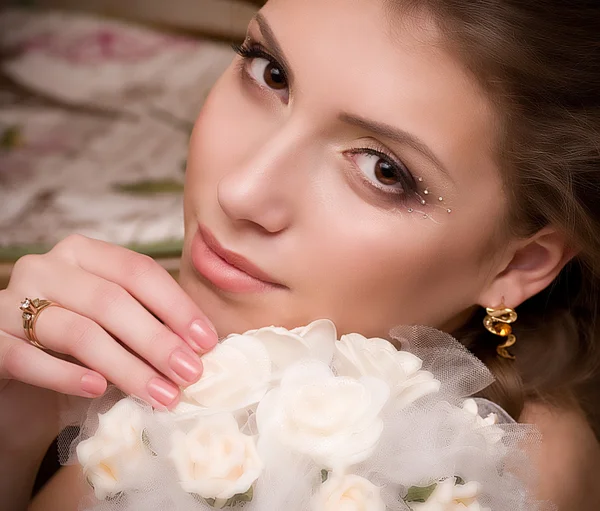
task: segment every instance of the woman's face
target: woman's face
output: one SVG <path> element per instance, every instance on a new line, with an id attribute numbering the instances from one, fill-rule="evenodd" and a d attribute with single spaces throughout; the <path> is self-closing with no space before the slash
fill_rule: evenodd
<path id="1" fill-rule="evenodd" d="M 319 318 L 333 319 L 341 332 L 356 331 L 373 336 L 384 336 L 397 324 L 425 324 L 444 329 L 455 328 L 465 312 L 478 303 L 483 290 L 489 285 L 505 207 L 500 176 L 494 160 L 495 120 L 484 94 L 460 62 L 447 53 L 435 26 L 424 16 L 400 16 L 387 10 L 383 2 L 364 0 L 271 0 L 251 24 L 243 50 L 213 89 L 199 117 L 191 141 L 185 197 L 186 236 L 181 278 L 183 285 L 223 335 L 265 325 L 298 326 Z"/>

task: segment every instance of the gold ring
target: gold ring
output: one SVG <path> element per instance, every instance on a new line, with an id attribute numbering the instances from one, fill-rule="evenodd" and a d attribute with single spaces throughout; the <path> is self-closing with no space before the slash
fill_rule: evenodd
<path id="1" fill-rule="evenodd" d="M 31 299 L 27 298 L 20 304 L 20 310 L 22 311 L 23 327 L 27 338 L 31 344 L 40 349 L 47 350 L 47 348 L 40 343 L 35 333 L 35 325 L 40 314 L 46 308 L 53 306 L 58 306 L 58 304 L 47 300 L 39 299 Z"/>

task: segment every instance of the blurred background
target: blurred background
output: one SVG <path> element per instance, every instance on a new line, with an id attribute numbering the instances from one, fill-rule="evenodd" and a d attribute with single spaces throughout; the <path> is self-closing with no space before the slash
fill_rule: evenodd
<path id="1" fill-rule="evenodd" d="M 151 255 L 176 274 L 183 233 L 182 194 L 188 140 L 194 121 L 212 85 L 234 57 L 229 43 L 242 41 L 248 23 L 262 1 L 221 0 L 49 0 L 0 1 L 0 288 L 6 286 L 14 260 L 25 254 L 44 252 L 72 232 L 120 244 Z"/>
<path id="2" fill-rule="evenodd" d="M 0 2 L 0 290 L 7 285 L 13 262 L 24 254 L 45 252 L 66 235 L 78 233 L 127 246 L 156 258 L 167 269 L 176 275 L 183 237 L 182 194 L 188 140 L 195 118 L 213 84 L 234 56 L 230 43 L 243 41 L 247 24 L 262 2 L 217 0 L 39 0 Z M 37 478 L 34 494 L 58 468 L 56 442 L 47 453 Z"/>

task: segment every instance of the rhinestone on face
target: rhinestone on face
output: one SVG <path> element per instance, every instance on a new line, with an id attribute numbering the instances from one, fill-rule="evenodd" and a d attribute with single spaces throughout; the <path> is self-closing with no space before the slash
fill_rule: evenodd
<path id="1" fill-rule="evenodd" d="M 429 194 L 429 190 L 427 189 L 425 189 L 424 192 L 425 195 L 428 195 Z"/>
<path id="2" fill-rule="evenodd" d="M 440 196 L 438 199 L 440 202 L 443 201 L 443 197 Z"/>
<path id="3" fill-rule="evenodd" d="M 419 182 L 423 182 L 423 178 L 421 177 L 419 177 L 418 180 Z"/>
<path id="4" fill-rule="evenodd" d="M 20 308 L 22 309 L 20 310 L 25 310 L 29 308 L 31 304 L 30 300 L 29 299 L 25 299 L 21 304 Z"/>
<path id="5" fill-rule="evenodd" d="M 423 217 L 424 219 L 428 219 L 429 218 L 427 214 L 424 214 Z"/>
<path id="6" fill-rule="evenodd" d="M 413 213 L 414 209 L 413 211 L 413 208 L 409 208 L 408 211 L 409 213 Z"/>
<path id="7" fill-rule="evenodd" d="M 447 209 L 447 213 L 450 213 L 448 214 L 452 213 L 452 210 L 451 209 Z"/>
<path id="8" fill-rule="evenodd" d="M 424 205 L 426 204 L 426 201 L 425 200 L 421 200 L 421 204 Z"/>

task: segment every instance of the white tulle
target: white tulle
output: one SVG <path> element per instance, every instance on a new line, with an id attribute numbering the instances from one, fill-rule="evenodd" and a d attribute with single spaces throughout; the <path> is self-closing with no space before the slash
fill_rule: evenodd
<path id="1" fill-rule="evenodd" d="M 76 438 L 63 434 L 63 461 L 69 464 L 80 463 L 76 454 L 100 436 L 99 418 L 122 400 L 127 400 L 121 410 L 144 427 L 139 439 L 144 448 L 130 451 L 144 458 L 117 465 L 135 468 L 110 496 L 101 490 L 81 504 L 81 509 L 97 511 L 206 511 L 226 505 L 230 494 L 252 485 L 252 500 L 234 505 L 247 511 L 384 511 L 434 510 L 449 511 L 462 508 L 443 503 L 453 495 L 477 490 L 465 508 L 498 511 L 547 511 L 552 506 L 535 500 L 531 490 L 536 485 L 529 457 L 540 441 L 534 428 L 511 421 L 496 423 L 508 417 L 501 409 L 483 400 L 469 401 L 469 397 L 487 387 L 494 380 L 486 367 L 451 336 L 427 327 L 400 327 L 391 334 L 398 348 L 412 355 L 398 358 L 384 346 L 380 352 L 362 355 L 356 346 L 335 350 L 328 347 L 316 348 L 310 330 L 333 331 L 322 323 L 294 335 L 306 334 L 305 350 L 309 357 L 294 364 L 263 393 L 265 368 L 258 379 L 260 403 L 234 410 L 194 413 L 193 407 L 180 414 L 153 411 L 149 406 L 112 388 L 104 397 L 90 402 L 79 419 L 71 411 L 67 422 L 80 428 Z M 426 487 L 437 482 L 439 486 L 428 503 L 407 503 L 404 499 L 412 487 Z M 270 352 L 277 353 L 278 368 L 290 362 L 273 339 L 276 334 L 285 339 L 287 331 L 266 331 Z M 363 372 L 354 379 L 334 371 L 360 358 Z M 412 386 L 398 387 L 413 378 L 415 392 L 406 400 Z M 207 498 L 213 487 L 221 491 L 218 499 Z M 394 363 L 405 372 L 398 377 L 393 374 Z M 465 482 L 452 491 L 454 478 Z M 385 377 L 377 379 L 379 363 Z M 396 400 L 394 389 L 406 398 Z M 103 417 L 103 428 L 112 431 Z M 198 463 L 185 461 L 188 455 Z"/>

